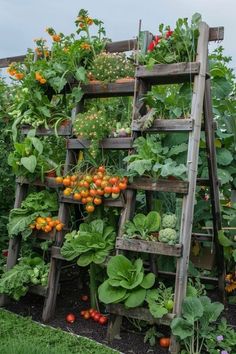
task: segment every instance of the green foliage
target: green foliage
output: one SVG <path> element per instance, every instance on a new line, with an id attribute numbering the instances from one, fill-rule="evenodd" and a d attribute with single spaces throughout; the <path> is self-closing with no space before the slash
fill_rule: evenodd
<path id="1" fill-rule="evenodd" d="M 137 237 L 145 240 L 150 238 L 152 232 L 156 232 L 159 230 L 160 226 L 160 217 L 159 213 L 155 211 L 150 211 L 146 216 L 143 214 L 136 214 L 132 221 L 127 221 L 124 226 L 124 231 L 125 237 L 130 238 Z"/>
<path id="2" fill-rule="evenodd" d="M 147 343 L 148 342 L 150 346 L 154 346 L 156 343 L 156 338 L 157 338 L 163 337 L 163 334 L 159 332 L 158 333 L 155 326 L 150 327 L 147 331 L 146 331 L 144 339 L 144 343 Z"/>
<path id="3" fill-rule="evenodd" d="M 184 347 L 189 354 L 200 354 L 204 348 L 204 344 L 206 339 L 209 335 L 209 333 L 214 331 L 213 323 L 217 320 L 224 308 L 222 304 L 218 302 L 212 302 L 209 298 L 205 296 L 198 297 L 186 297 L 183 302 L 182 309 L 182 316 L 174 318 L 171 324 L 172 333 L 179 338 Z"/>
<path id="4" fill-rule="evenodd" d="M 106 280 L 99 286 L 98 291 L 100 301 L 106 304 L 115 303 L 124 303 L 126 307 L 131 308 L 141 306 L 144 301 L 146 296 L 147 290 L 153 286 L 155 281 L 155 275 L 151 273 L 144 275 L 143 263 L 141 259 L 138 259 L 132 262 L 123 255 L 118 255 L 111 258 L 107 266 L 107 271 L 108 279 Z"/>
<path id="5" fill-rule="evenodd" d="M 163 139 L 160 135 L 147 135 L 146 138 L 142 137 L 137 138 L 133 145 L 137 152 L 124 158 L 124 161 L 129 163 L 128 164 L 127 168 L 131 176 L 144 175 L 148 175 L 154 177 L 163 177 L 174 176 L 183 180 L 186 175 L 186 166 L 183 164 L 177 164 L 176 157 L 174 161 L 172 158 L 173 156 L 177 156 L 182 152 L 187 150 L 187 145 L 185 144 L 178 149 L 173 147 L 171 148 L 163 144 Z"/>
<path id="6" fill-rule="evenodd" d="M 220 323 L 218 324 L 213 332 L 211 332 L 206 341 L 205 345 L 207 352 L 211 353 L 212 354 L 218 354 L 220 349 L 221 351 L 225 350 L 229 353 L 234 353 L 236 350 L 236 332 L 232 327 L 228 325 L 225 319 L 222 319 Z"/>
<path id="7" fill-rule="evenodd" d="M 49 266 L 44 263 L 43 259 L 36 257 L 34 258 L 24 257 L 20 259 L 19 263 L 15 265 L 12 269 L 6 271 L 2 276 L 0 280 L 0 293 L 9 295 L 11 297 L 15 300 L 18 300 L 27 293 L 30 284 L 36 285 L 40 284 L 44 286 L 47 284 L 47 280 L 48 276 Z"/>
<path id="8" fill-rule="evenodd" d="M 177 219 L 176 215 L 174 214 L 164 214 L 162 217 L 162 228 L 170 228 L 174 229 L 176 227 Z"/>
<path id="9" fill-rule="evenodd" d="M 173 308 L 174 303 L 173 301 L 174 293 L 173 295 L 173 290 L 171 287 L 167 288 L 164 284 L 160 282 L 158 288 L 149 290 L 147 292 L 145 301 L 148 303 L 149 310 L 154 318 L 161 318 L 169 312 L 171 312 Z"/>
<path id="10" fill-rule="evenodd" d="M 110 53 L 102 52 L 96 56 L 92 63 L 90 70 L 91 75 L 94 79 L 102 81 L 105 83 L 113 82 L 120 78 L 133 77 L 134 75 L 134 66 L 132 62 L 127 59 L 125 53 Z"/>
<path id="11" fill-rule="evenodd" d="M 163 228 L 165 229 L 161 229 L 159 233 L 159 241 L 165 243 L 169 243 L 167 244 L 172 245 L 176 244 L 177 240 L 177 234 L 175 230 L 171 228 Z"/>
<path id="12" fill-rule="evenodd" d="M 170 31 L 170 26 L 159 25 L 160 36 L 158 35 L 156 39 L 156 37 L 151 45 L 148 52 L 144 58 L 144 63 L 149 67 L 159 63 L 168 64 L 178 62 L 190 62 L 195 60 L 197 44 L 199 34 L 198 27 L 201 20 L 201 14 L 195 13 L 192 17 L 190 25 L 187 18 L 179 18 L 176 23 L 176 28 L 175 26 L 174 31 Z"/>
<path id="13" fill-rule="evenodd" d="M 16 235 L 21 234 L 24 239 L 28 238 L 32 234 L 32 229 L 28 226 L 39 216 L 50 216 L 50 213 L 54 212 L 58 210 L 58 206 L 57 197 L 55 193 L 51 193 L 45 190 L 44 191 L 38 192 L 30 193 L 26 198 L 21 204 L 21 208 L 16 208 L 11 210 L 10 212 L 8 225 L 7 225 L 9 237 L 18 236 Z"/>
<path id="14" fill-rule="evenodd" d="M 118 352 L 92 340 L 81 336 L 74 336 L 62 330 L 41 325 L 33 321 L 29 318 L 21 317 L 2 309 L 0 311 L 0 334 L 1 338 L 0 349 L 1 354 L 54 354 L 58 353 L 63 354 L 89 354 L 93 353 L 106 354 L 118 353 Z"/>
<path id="15" fill-rule="evenodd" d="M 79 266 L 86 266 L 92 263 L 99 264 L 103 263 L 110 252 L 114 248 L 115 236 L 115 232 L 113 226 L 107 226 L 103 220 L 98 219 L 93 221 L 89 223 L 84 223 L 80 224 L 79 232 L 73 231 L 65 236 L 65 241 L 61 249 L 61 252 L 64 257 L 69 260 L 72 260 L 79 257 L 77 262 Z"/>

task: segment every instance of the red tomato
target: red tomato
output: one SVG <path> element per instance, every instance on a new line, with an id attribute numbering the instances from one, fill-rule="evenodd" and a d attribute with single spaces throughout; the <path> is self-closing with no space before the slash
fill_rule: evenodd
<path id="1" fill-rule="evenodd" d="M 81 316 L 83 317 L 86 312 L 85 310 L 82 310 L 80 313 Z"/>
<path id="2" fill-rule="evenodd" d="M 86 302 L 87 300 L 88 302 L 88 295 L 82 295 L 81 298 L 81 300 Z"/>
<path id="3" fill-rule="evenodd" d="M 99 205 L 102 204 L 102 199 L 97 197 L 93 199 L 95 200 L 93 201 L 95 205 Z"/>
<path id="4" fill-rule="evenodd" d="M 116 177 L 112 177 L 109 179 L 109 183 L 113 185 L 114 185 L 118 182 L 118 178 Z"/>
<path id="5" fill-rule="evenodd" d="M 160 340 L 160 346 L 166 348 L 168 348 L 170 345 L 170 338 L 168 337 L 162 337 Z"/>
<path id="6" fill-rule="evenodd" d="M 90 309 L 89 310 L 90 315 L 92 315 L 92 312 L 93 314 L 96 310 L 92 308 Z"/>
<path id="7" fill-rule="evenodd" d="M 88 213 L 90 213 L 94 212 L 95 208 L 93 204 L 87 204 L 85 208 Z"/>
<path id="8" fill-rule="evenodd" d="M 85 188 L 89 188 L 90 184 L 89 182 L 85 181 L 84 181 L 83 185 Z"/>
<path id="9" fill-rule="evenodd" d="M 104 173 L 105 171 L 105 167 L 103 166 L 99 166 L 98 171 Z"/>
<path id="10" fill-rule="evenodd" d="M 112 189 L 112 193 L 117 194 L 121 193 L 120 192 L 120 188 L 117 186 L 113 186 Z"/>
<path id="11" fill-rule="evenodd" d="M 96 313 L 93 317 L 94 321 L 99 322 L 99 320 L 101 316 L 101 314 L 100 313 Z"/>
<path id="12" fill-rule="evenodd" d="M 95 189 L 90 189 L 89 193 L 91 195 L 89 196 L 95 197 L 97 194 L 97 190 Z"/>
<path id="13" fill-rule="evenodd" d="M 127 189 L 127 183 L 123 182 L 120 182 L 118 186 L 119 186 L 120 190 L 123 190 Z"/>
<path id="14" fill-rule="evenodd" d="M 83 317 L 85 318 L 83 319 L 87 319 L 86 320 L 90 318 L 91 317 L 88 311 L 86 311 Z"/>
<path id="15" fill-rule="evenodd" d="M 104 192 L 107 194 L 113 193 L 112 192 L 112 187 L 111 186 L 107 186 L 104 188 Z"/>
<path id="16" fill-rule="evenodd" d="M 104 195 L 104 191 L 100 188 L 98 189 L 97 190 L 97 195 L 101 195 L 100 196 Z"/>
<path id="17" fill-rule="evenodd" d="M 95 184 L 95 185 L 99 187 L 100 185 L 101 187 L 102 180 L 103 179 L 100 178 L 96 179 Z"/>
<path id="18" fill-rule="evenodd" d="M 74 314 L 73 313 L 69 313 L 68 315 L 67 313 L 66 320 L 67 322 L 71 324 L 73 324 L 75 322 L 76 318 Z"/>
<path id="19" fill-rule="evenodd" d="M 108 320 L 109 319 L 105 316 L 101 316 L 99 319 L 99 323 L 102 325 L 106 324 Z"/>

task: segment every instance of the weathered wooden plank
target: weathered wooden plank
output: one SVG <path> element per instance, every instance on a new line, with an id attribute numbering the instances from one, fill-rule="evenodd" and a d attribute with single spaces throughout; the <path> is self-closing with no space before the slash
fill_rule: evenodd
<path id="1" fill-rule="evenodd" d="M 174 314 L 170 313 L 169 313 L 161 318 L 162 319 L 157 319 L 153 317 L 148 309 L 140 307 L 127 309 L 124 305 L 120 304 L 111 304 L 106 306 L 109 313 L 123 316 L 140 320 L 143 320 L 148 322 L 151 324 L 159 324 L 170 325 L 171 322 L 175 316 Z"/>
<path id="2" fill-rule="evenodd" d="M 52 246 L 51 249 L 51 257 L 57 259 L 61 260 L 65 260 L 68 261 L 68 260 L 64 258 L 61 254 L 61 247 L 56 246 Z"/>
<path id="3" fill-rule="evenodd" d="M 209 29 L 209 41 L 219 41 L 224 39 L 224 27 L 222 26 L 218 27 L 213 27 Z"/>
<path id="4" fill-rule="evenodd" d="M 199 73 L 200 66 L 200 62 L 182 62 L 184 63 L 166 64 L 155 64 L 151 70 L 147 70 L 146 66 L 141 66 L 137 67 L 135 77 L 141 79 L 143 79 L 151 84 L 164 84 L 186 82 L 193 81 L 195 75 Z"/>
<path id="5" fill-rule="evenodd" d="M 23 62 L 26 56 L 27 55 L 19 55 L 21 56 L 17 56 L 2 58 L 0 60 L 0 68 L 4 68 L 9 66 L 12 62 Z"/>
<path id="6" fill-rule="evenodd" d="M 71 136 L 72 134 L 72 127 L 70 123 L 67 125 L 58 127 L 57 131 L 56 132 L 58 136 Z M 47 128 L 42 127 L 36 129 L 36 136 L 48 136 L 55 135 L 55 129 L 53 128 L 45 129 Z M 21 129 L 21 133 L 25 135 L 27 135 L 30 130 L 34 128 L 27 126 L 22 126 Z"/>
<path id="7" fill-rule="evenodd" d="M 106 51 L 112 53 L 119 52 L 132 51 L 136 49 L 137 47 L 137 39 L 132 39 L 128 40 L 118 41 L 115 42 L 107 43 L 105 47 Z"/>
<path id="8" fill-rule="evenodd" d="M 145 128 L 145 132 L 185 132 L 192 131 L 193 126 L 193 122 L 192 119 L 155 119 L 152 126 L 150 128 L 146 129 Z M 137 131 L 141 131 L 140 125 L 138 121 L 134 120 L 132 126 L 132 130 Z"/>
<path id="9" fill-rule="evenodd" d="M 192 237 L 194 240 L 202 242 L 203 241 L 212 241 L 213 234 L 199 233 L 194 233 L 196 232 L 192 233 Z"/>
<path id="10" fill-rule="evenodd" d="M 23 177 L 17 177 L 16 180 L 16 182 L 21 184 L 22 185 L 32 185 L 42 187 L 58 188 L 64 186 L 61 184 L 56 183 L 55 178 L 53 177 L 45 177 L 44 182 L 38 179 L 39 180 L 30 181 L 27 179 Z"/>
<path id="11" fill-rule="evenodd" d="M 99 98 L 106 97 L 127 96 L 133 96 L 134 92 L 134 80 L 135 79 L 131 78 L 129 79 L 117 80 L 116 82 L 108 83 L 106 84 L 98 81 L 92 82 L 92 81 L 89 83 L 81 86 L 84 93 L 84 98 Z M 77 84 L 79 83 L 73 83 L 71 87 L 79 85 Z"/>
<path id="12" fill-rule="evenodd" d="M 212 277 L 204 276 L 200 275 L 199 277 L 202 282 L 207 283 L 216 283 L 218 282 L 218 278 L 216 277 Z M 168 278 L 173 277 L 173 279 L 176 275 L 176 273 L 174 272 L 164 271 L 160 271 L 158 272 L 160 276 L 166 277 Z"/>
<path id="13" fill-rule="evenodd" d="M 128 149 L 132 148 L 133 140 L 133 138 L 129 137 L 123 137 L 121 138 L 109 138 L 103 139 L 101 143 L 100 144 L 100 148 L 105 149 L 119 150 Z M 67 140 L 67 149 L 85 149 L 89 147 L 91 143 L 87 140 L 79 138 L 75 139 L 71 139 Z"/>
<path id="14" fill-rule="evenodd" d="M 30 286 L 28 292 L 31 293 L 39 295 L 45 297 L 47 293 L 47 287 L 45 287 L 41 285 L 33 285 L 35 286 Z"/>
<path id="15" fill-rule="evenodd" d="M 188 182 L 179 180 L 158 179 L 156 180 L 147 177 L 137 177 L 139 178 L 135 178 L 133 182 L 128 184 L 128 189 L 135 189 L 155 191 L 172 192 L 184 194 L 188 194 Z"/>
<path id="16" fill-rule="evenodd" d="M 116 199 L 108 198 L 104 198 L 103 201 L 103 205 L 106 207 L 116 207 L 123 208 L 125 203 L 124 198 L 122 198 L 122 194 L 120 197 Z M 61 203 L 78 204 L 82 204 L 80 201 L 76 200 L 74 200 L 72 196 L 67 196 L 61 195 L 59 200 L 60 200 Z"/>
<path id="17" fill-rule="evenodd" d="M 156 241 L 148 241 L 136 239 L 131 239 L 117 238 L 116 241 L 116 249 L 131 251 L 148 253 L 155 254 L 167 255 L 170 256 L 181 257 L 182 253 L 182 245 L 178 244 L 174 245 L 170 245 Z"/>

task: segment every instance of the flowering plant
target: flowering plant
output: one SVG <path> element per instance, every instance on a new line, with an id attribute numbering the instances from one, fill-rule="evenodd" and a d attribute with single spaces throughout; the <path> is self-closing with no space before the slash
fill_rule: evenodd
<path id="1" fill-rule="evenodd" d="M 132 62 L 128 60 L 124 53 L 110 53 L 102 52 L 96 56 L 90 68 L 89 77 L 105 82 L 113 82 L 120 78 L 133 77 L 134 75 L 134 66 Z"/>
<path id="2" fill-rule="evenodd" d="M 194 61 L 196 54 L 197 41 L 199 33 L 198 28 L 199 23 L 201 20 L 201 16 L 197 13 L 193 15 L 190 26 L 188 23 L 188 19 L 186 18 L 177 20 L 175 29 L 171 31 L 170 26 L 164 26 L 162 23 L 159 27 L 160 34 L 155 36 L 149 45 L 147 54 L 143 57 L 140 58 L 140 63 L 147 64 L 150 68 L 155 64 L 168 64 L 178 62 Z"/>

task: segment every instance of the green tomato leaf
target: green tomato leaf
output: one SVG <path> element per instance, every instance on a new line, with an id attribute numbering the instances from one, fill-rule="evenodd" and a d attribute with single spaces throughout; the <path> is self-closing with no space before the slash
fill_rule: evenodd
<path id="1" fill-rule="evenodd" d="M 37 165 L 37 160 L 35 156 L 33 155 L 32 155 L 28 157 L 22 157 L 20 161 L 21 161 L 21 163 L 30 173 L 34 173 L 35 169 Z"/>

